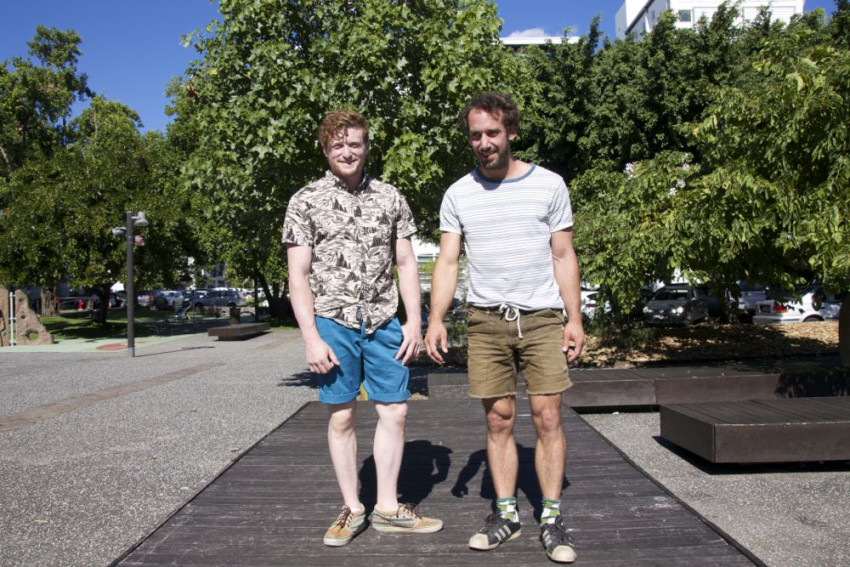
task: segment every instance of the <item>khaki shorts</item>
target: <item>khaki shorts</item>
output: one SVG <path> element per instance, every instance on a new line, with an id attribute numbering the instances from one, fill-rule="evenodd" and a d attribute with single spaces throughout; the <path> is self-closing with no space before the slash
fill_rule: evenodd
<path id="1" fill-rule="evenodd" d="M 475 398 L 491 398 L 516 395 L 517 367 L 521 371 L 527 385 L 528 395 L 540 395 L 561 393 L 572 385 L 568 374 L 567 355 L 562 349 L 565 318 L 560 310 L 546 309 L 530 312 L 520 311 L 518 320 L 507 320 L 504 313 L 500 313 L 498 308 L 482 308 L 472 306 L 467 314 L 469 395 Z"/>

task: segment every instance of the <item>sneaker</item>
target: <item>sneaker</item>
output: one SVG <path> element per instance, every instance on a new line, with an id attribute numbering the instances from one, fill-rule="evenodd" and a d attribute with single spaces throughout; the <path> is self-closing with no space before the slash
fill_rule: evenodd
<path id="1" fill-rule="evenodd" d="M 421 516 L 415 508 L 413 504 L 407 504 L 400 504 L 396 511 L 387 511 L 381 510 L 376 507 L 373 512 L 371 521 L 374 528 L 381 532 L 412 533 L 433 533 L 443 529 L 443 522 L 440 520 Z"/>
<path id="2" fill-rule="evenodd" d="M 348 506 L 343 506 L 336 520 L 328 529 L 325 534 L 323 541 L 326 546 L 343 546 L 347 544 L 357 535 L 365 529 L 365 510 L 361 510 L 355 514 Z"/>
<path id="3" fill-rule="evenodd" d="M 485 526 L 470 538 L 469 543 L 470 548 L 478 550 L 490 550 L 495 548 L 505 541 L 510 541 L 521 535 L 521 524 L 502 517 L 498 514 L 490 514 L 485 521 Z"/>
<path id="4" fill-rule="evenodd" d="M 540 539 L 546 549 L 547 557 L 553 561 L 563 563 L 570 563 L 576 560 L 575 544 L 571 536 L 567 531 L 567 528 L 562 516 L 558 515 L 554 523 L 541 525 L 541 532 Z"/>

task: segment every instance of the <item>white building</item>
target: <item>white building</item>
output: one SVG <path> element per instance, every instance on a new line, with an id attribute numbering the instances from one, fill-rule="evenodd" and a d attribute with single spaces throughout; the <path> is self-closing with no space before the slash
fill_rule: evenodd
<path id="1" fill-rule="evenodd" d="M 677 21 L 676 28 L 693 28 L 703 16 L 710 20 L 723 2 L 719 0 L 626 0 L 616 14 L 616 37 L 622 39 L 629 35 L 640 36 L 651 32 L 663 12 L 670 10 L 675 14 Z M 773 19 L 788 23 L 793 16 L 804 13 L 804 0 L 740 0 L 737 4 L 742 25 L 753 21 L 758 15 L 763 7 L 769 8 Z"/>
<path id="2" fill-rule="evenodd" d="M 542 35 L 538 36 L 515 36 L 501 37 L 500 39 L 501 43 L 507 46 L 520 47 L 532 45 L 560 44 L 564 41 L 562 36 L 549 36 Z M 577 36 L 570 36 L 568 39 L 568 43 L 572 44 L 577 43 L 581 38 Z"/>

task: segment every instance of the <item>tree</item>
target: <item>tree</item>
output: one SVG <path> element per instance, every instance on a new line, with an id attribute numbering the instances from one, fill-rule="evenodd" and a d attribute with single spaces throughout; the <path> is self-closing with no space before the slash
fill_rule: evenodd
<path id="1" fill-rule="evenodd" d="M 91 96 L 86 75 L 77 71 L 80 38 L 76 32 L 38 26 L 35 36 L 29 44 L 29 54 L 38 61 L 40 65 L 21 57 L 15 57 L 0 64 L 0 173 L 0 182 L 7 180 L 13 171 L 23 165 L 28 158 L 40 155 L 49 157 L 55 149 L 65 144 L 68 138 L 67 125 L 73 103 Z"/>
<path id="2" fill-rule="evenodd" d="M 697 246 L 725 247 L 727 255 L 763 281 L 790 284 L 815 277 L 831 288 L 845 288 L 850 281 L 850 190 L 850 137 L 847 132 L 850 121 L 850 50 L 832 44 L 817 22 L 800 21 L 780 35 L 768 38 L 751 64 L 747 88 L 725 87 L 702 121 L 692 126 L 693 137 L 703 150 L 702 174 L 694 182 L 694 191 L 684 192 L 678 229 L 693 233 Z"/>
<path id="3" fill-rule="evenodd" d="M 587 171 L 574 181 L 575 202 L 581 214 L 576 236 L 585 277 L 607 284 L 616 303 L 626 307 L 637 299 L 640 286 L 655 279 L 666 280 L 677 267 L 694 279 L 715 283 L 721 291 L 741 279 L 789 287 L 815 278 L 834 290 L 846 289 L 850 280 L 850 232 L 846 219 L 850 217 L 850 139 L 847 129 L 850 122 L 850 54 L 818 18 L 803 18 L 784 29 L 771 24 L 757 29 L 739 66 L 740 74 L 729 84 L 716 86 L 713 101 L 696 121 L 679 126 L 697 152 L 667 151 L 628 166 L 623 173 L 600 170 Z"/>
<path id="4" fill-rule="evenodd" d="M 175 128 L 196 134 L 194 151 L 184 171 L 187 184 L 203 194 L 207 245 L 237 276 L 258 279 L 276 315 L 282 315 L 286 264 L 279 233 L 288 199 L 296 190 L 318 176 L 327 167 L 314 135 L 323 114 L 335 108 L 348 107 L 362 111 L 370 120 L 372 148 L 367 170 L 398 186 L 416 212 L 421 233 L 428 237 L 436 230 L 440 198 L 447 185 L 472 165 L 456 123 L 457 112 L 472 92 L 500 86 L 501 54 L 495 5 L 485 0 L 320 0 L 252 2 L 244 0 L 221 1 L 222 20 L 191 39 L 203 58 L 189 68 L 177 96 Z"/>
<path id="5" fill-rule="evenodd" d="M 0 280 L 9 285 L 38 285 L 51 290 L 64 279 L 97 292 L 105 309 L 110 286 L 125 277 L 125 241 L 112 235 L 111 228 L 124 225 L 124 211 L 145 210 L 153 223 L 146 231 L 147 245 L 137 250 L 140 283 L 173 283 L 186 268 L 186 255 L 195 252 L 186 210 L 191 210 L 191 200 L 177 183 L 180 163 L 178 150 L 156 132 L 141 136 L 138 114 L 125 106 L 98 96 L 71 121 L 71 103 L 89 94 L 86 78 L 75 73 L 80 38 L 74 33 L 39 28 L 34 41 L 30 43 L 30 53 L 42 62 L 42 67 L 15 57 L 12 72 L 4 63 L 0 83 L 4 96 L 0 103 L 3 120 L 0 133 L 0 146 L 6 159 L 4 175 L 0 177 Z"/>

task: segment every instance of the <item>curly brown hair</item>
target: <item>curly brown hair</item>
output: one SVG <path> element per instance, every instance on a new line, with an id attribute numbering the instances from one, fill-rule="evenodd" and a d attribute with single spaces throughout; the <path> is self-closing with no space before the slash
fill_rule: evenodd
<path id="1" fill-rule="evenodd" d="M 329 142 L 339 134 L 349 128 L 355 128 L 364 130 L 364 142 L 368 143 L 369 137 L 369 128 L 367 119 L 363 115 L 353 110 L 344 109 L 334 111 L 325 116 L 317 132 L 317 136 L 322 147 L 326 147 Z"/>
<path id="2" fill-rule="evenodd" d="M 474 109 L 482 110 L 494 116 L 499 116 L 503 125 L 508 132 L 517 132 L 520 120 L 520 113 L 518 107 L 511 97 L 506 94 L 497 92 L 484 92 L 470 99 L 463 111 L 460 114 L 458 120 L 460 126 L 465 135 L 469 136 L 469 128 L 468 117 L 470 112 Z"/>

